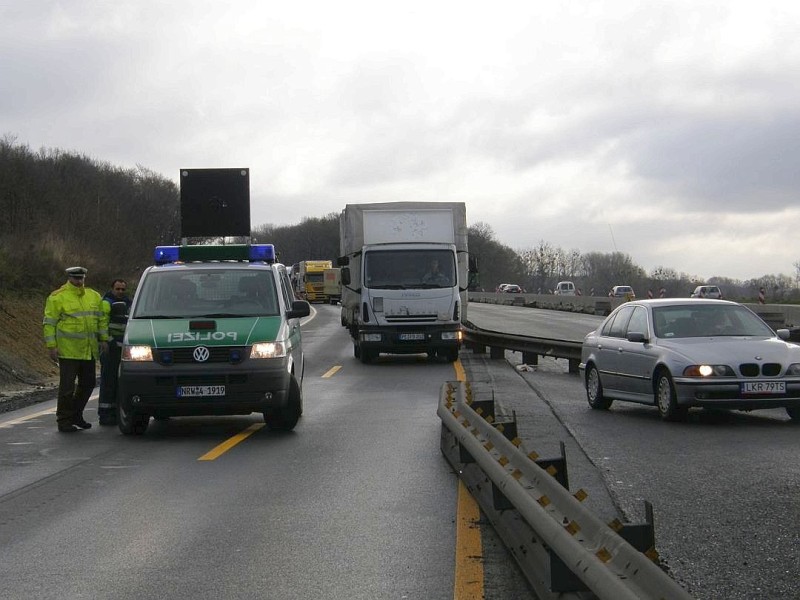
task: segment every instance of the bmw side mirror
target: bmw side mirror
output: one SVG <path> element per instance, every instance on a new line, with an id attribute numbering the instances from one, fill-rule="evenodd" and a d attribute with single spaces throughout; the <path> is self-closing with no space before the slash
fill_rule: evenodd
<path id="1" fill-rule="evenodd" d="M 641 332 L 629 332 L 627 335 L 627 340 L 631 342 L 638 343 L 643 343 L 648 341 L 646 334 Z"/>

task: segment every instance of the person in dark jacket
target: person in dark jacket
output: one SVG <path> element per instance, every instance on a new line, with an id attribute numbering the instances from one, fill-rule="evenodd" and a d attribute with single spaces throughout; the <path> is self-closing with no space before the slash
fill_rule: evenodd
<path id="1" fill-rule="evenodd" d="M 108 331 L 109 335 L 108 350 L 101 355 L 101 372 L 98 411 L 99 425 L 116 425 L 116 407 L 118 376 L 119 367 L 121 359 L 122 347 L 131 300 L 127 294 L 127 284 L 125 280 L 117 278 L 113 281 L 110 290 L 102 297 L 102 309 L 108 319 Z M 111 309 L 112 305 L 119 302 L 124 303 L 126 308 L 123 315 L 113 313 Z"/>

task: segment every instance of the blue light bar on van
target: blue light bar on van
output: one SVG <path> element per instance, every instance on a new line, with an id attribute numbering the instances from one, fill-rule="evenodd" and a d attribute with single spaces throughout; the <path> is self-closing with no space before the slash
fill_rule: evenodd
<path id="1" fill-rule="evenodd" d="M 178 246 L 156 246 L 154 254 L 154 263 L 160 265 L 181 262 L 232 261 L 245 261 L 274 263 L 276 258 L 274 244 L 263 244 L 243 245 L 226 245 L 220 246 L 214 245 Z"/>

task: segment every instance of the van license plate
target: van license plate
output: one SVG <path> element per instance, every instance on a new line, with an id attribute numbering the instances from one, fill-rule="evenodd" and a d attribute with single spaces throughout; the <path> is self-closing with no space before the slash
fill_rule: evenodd
<path id="1" fill-rule="evenodd" d="M 204 386 L 179 386 L 177 389 L 177 397 L 194 397 L 217 396 L 225 396 L 225 385 L 206 385 Z"/>
<path id="2" fill-rule="evenodd" d="M 425 339 L 425 335 L 422 333 L 401 333 L 398 338 L 402 341 L 421 341 Z"/>
<path id="3" fill-rule="evenodd" d="M 785 382 L 781 381 L 754 381 L 742 383 L 742 394 L 782 394 L 786 393 Z"/>

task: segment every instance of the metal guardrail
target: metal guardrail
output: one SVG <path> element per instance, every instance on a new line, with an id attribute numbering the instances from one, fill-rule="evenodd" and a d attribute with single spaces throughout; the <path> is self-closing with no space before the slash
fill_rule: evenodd
<path id="1" fill-rule="evenodd" d="M 690 599 L 689 595 L 652 560 L 658 558 L 654 548 L 648 548 L 647 557 L 623 537 L 625 526 L 617 522 L 605 525 L 580 502 L 588 496 L 582 489 L 572 495 L 564 483 L 554 476 L 553 465 L 547 471 L 537 463 L 535 452 L 526 454 L 516 435 L 516 423 L 494 423 L 494 404 L 472 400 L 471 384 L 463 382 L 448 382 L 442 387 L 437 415 L 442 419 L 441 450 L 491 521 L 540 598 L 565 600 L 596 598 L 611 600 L 655 600 Z"/>
<path id="2" fill-rule="evenodd" d="M 502 358 L 504 350 L 510 350 L 522 353 L 522 359 L 525 364 L 538 364 L 538 356 L 545 356 L 568 359 L 569 373 L 577 373 L 581 355 L 582 342 L 560 340 L 517 335 L 483 330 L 474 326 L 471 322 L 465 322 L 464 327 L 464 336 L 468 346 L 473 352 L 480 353 L 485 352 L 489 346 L 491 358 Z"/>

